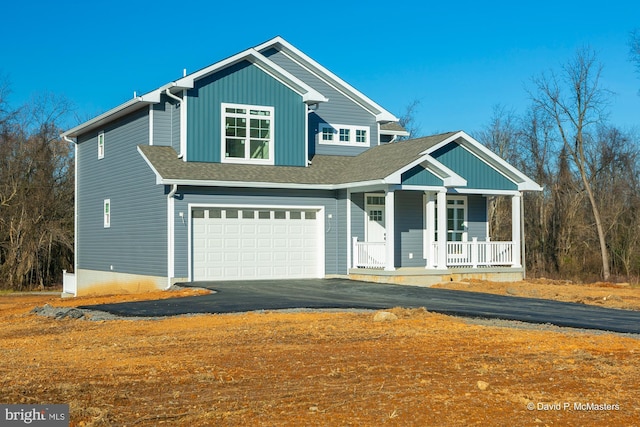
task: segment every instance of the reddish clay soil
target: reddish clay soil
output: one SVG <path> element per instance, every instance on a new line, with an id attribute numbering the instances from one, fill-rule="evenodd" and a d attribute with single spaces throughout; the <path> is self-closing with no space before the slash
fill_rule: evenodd
<path id="1" fill-rule="evenodd" d="M 279 312 L 186 316 L 155 320 L 116 320 L 56 319 L 30 313 L 33 308 L 47 303 L 56 307 L 191 295 L 199 291 L 158 292 L 132 296 L 63 299 L 50 295 L 0 295 L 0 403 L 25 404 L 69 403 L 72 426 L 138 426 L 289 425 L 296 426 L 355 425 L 494 426 L 637 425 L 640 418 L 640 342 L 639 337 L 547 327 L 520 328 L 515 322 L 497 322 L 492 326 L 481 326 L 462 319 L 431 313 L 418 309 L 390 309 L 396 320 L 374 321 L 375 312 Z M 578 285 L 542 280 L 507 284 L 480 282 L 454 283 L 446 287 L 597 304 L 612 307 L 640 309 L 640 288 L 608 284 Z"/>

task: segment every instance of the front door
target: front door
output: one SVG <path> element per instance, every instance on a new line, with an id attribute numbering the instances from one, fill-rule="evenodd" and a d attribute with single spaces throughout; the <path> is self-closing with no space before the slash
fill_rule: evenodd
<path id="1" fill-rule="evenodd" d="M 365 209 L 366 213 L 365 242 L 382 242 L 386 241 L 385 214 L 384 195 L 366 195 L 366 204 Z"/>

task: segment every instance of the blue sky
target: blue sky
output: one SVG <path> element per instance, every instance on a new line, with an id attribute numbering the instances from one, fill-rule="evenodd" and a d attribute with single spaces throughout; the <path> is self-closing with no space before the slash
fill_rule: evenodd
<path id="1" fill-rule="evenodd" d="M 145 2 L 114 0 L 110 2 L 12 1 L 3 7 L 4 17 L 0 30 L 2 44 L 0 75 L 9 81 L 12 92 L 8 101 L 15 107 L 39 93 L 48 92 L 65 96 L 75 104 L 77 117 L 86 120 L 132 98 L 134 90 L 141 95 L 181 76 L 184 68 L 192 72 L 279 35 L 396 115 L 401 115 L 412 100 L 421 101 L 415 117 L 425 134 L 462 129 L 472 134 L 487 125 L 497 103 L 520 114 L 530 104 L 525 88 L 533 76 L 567 62 L 579 47 L 590 45 L 604 65 L 603 84 L 615 93 L 611 107 L 610 122 L 624 129 L 640 128 L 640 79 L 629 59 L 628 34 L 640 25 L 640 2 L 622 1 L 597 2 L 590 1 L 480 2 L 404 1 L 379 3 L 368 1 L 263 2 L 173 1 L 158 0 Z M 77 124 L 76 117 L 69 124 Z"/>

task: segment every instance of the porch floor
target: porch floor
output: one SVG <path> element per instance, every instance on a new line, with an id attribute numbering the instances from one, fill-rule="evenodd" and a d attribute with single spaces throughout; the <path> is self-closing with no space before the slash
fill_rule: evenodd
<path id="1" fill-rule="evenodd" d="M 381 269 L 373 269 L 359 268 L 349 269 L 349 279 L 379 283 L 402 284 L 420 286 L 430 286 L 438 283 L 456 281 L 461 281 L 467 279 L 486 280 L 507 282 L 524 280 L 524 268 L 504 267 L 468 268 L 428 269 L 421 267 L 402 267 L 392 271 L 388 271 Z"/>

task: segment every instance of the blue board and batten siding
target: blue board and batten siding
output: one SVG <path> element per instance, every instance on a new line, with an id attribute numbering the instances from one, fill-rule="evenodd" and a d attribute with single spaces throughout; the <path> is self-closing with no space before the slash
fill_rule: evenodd
<path id="1" fill-rule="evenodd" d="M 187 92 L 188 113 L 187 124 L 187 157 L 189 161 L 220 162 L 222 150 L 222 118 L 221 103 L 227 103 L 274 107 L 274 157 L 275 165 L 292 166 L 306 166 L 305 134 L 306 126 L 306 105 L 299 94 L 246 60 L 197 81 L 195 88 Z"/>
<path id="2" fill-rule="evenodd" d="M 103 128 L 105 152 L 104 159 L 97 159 L 97 131 L 79 136 L 77 148 L 78 175 L 77 196 L 77 222 L 78 230 L 76 254 L 79 269 L 157 276 L 167 276 L 166 196 L 164 187 L 155 184 L 155 176 L 137 150 L 137 146 L 149 143 L 149 129 L 148 108 L 143 108 Z M 103 203 L 106 198 L 111 200 L 111 223 L 109 228 L 104 228 Z"/>
<path id="3" fill-rule="evenodd" d="M 325 103 L 320 103 L 317 110 L 309 115 L 309 155 L 317 154 L 328 155 L 342 155 L 353 156 L 359 154 L 370 147 L 355 147 L 318 144 L 318 135 L 319 124 L 323 123 L 358 126 L 368 126 L 370 134 L 370 146 L 378 145 L 379 140 L 377 123 L 374 115 L 367 111 L 363 107 L 311 72 L 294 61 L 285 54 L 275 49 L 267 49 L 263 54 L 284 69 L 306 83 L 330 100 Z"/>
<path id="4" fill-rule="evenodd" d="M 467 188 L 476 189 L 505 190 L 518 190 L 517 184 L 510 180 L 456 142 L 453 142 L 431 153 L 431 156 L 467 180 Z"/>
<path id="5" fill-rule="evenodd" d="M 324 206 L 324 218 L 325 274 L 346 274 L 346 191 L 317 190 L 292 190 L 232 188 L 213 187 L 180 187 L 176 195 L 174 220 L 175 232 L 175 277 L 189 277 L 188 253 L 193 249 L 189 247 L 188 238 L 189 229 L 187 218 L 190 218 L 189 211 L 189 204 L 196 205 L 225 205 L 229 206 L 246 205 L 271 207 L 284 206 Z"/>

